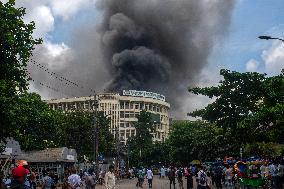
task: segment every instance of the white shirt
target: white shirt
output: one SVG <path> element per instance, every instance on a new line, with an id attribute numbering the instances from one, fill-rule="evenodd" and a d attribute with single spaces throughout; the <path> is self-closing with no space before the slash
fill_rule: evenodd
<path id="1" fill-rule="evenodd" d="M 68 183 L 72 186 L 77 188 L 75 189 L 80 189 L 81 184 L 81 180 L 80 176 L 76 174 L 73 174 L 68 177 Z"/>
<path id="2" fill-rule="evenodd" d="M 110 171 L 106 173 L 105 178 L 105 184 L 107 189 L 114 189 L 115 187 L 115 177 L 114 173 L 111 173 Z"/>
<path id="3" fill-rule="evenodd" d="M 152 170 L 147 170 L 147 179 L 153 179 L 153 174 Z"/>

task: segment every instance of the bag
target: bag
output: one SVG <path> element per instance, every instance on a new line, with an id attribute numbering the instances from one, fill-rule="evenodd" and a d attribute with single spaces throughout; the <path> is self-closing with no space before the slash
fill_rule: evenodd
<path id="1" fill-rule="evenodd" d="M 205 185 L 206 183 L 206 174 L 203 172 L 201 172 L 200 177 L 199 183 L 202 185 Z"/>

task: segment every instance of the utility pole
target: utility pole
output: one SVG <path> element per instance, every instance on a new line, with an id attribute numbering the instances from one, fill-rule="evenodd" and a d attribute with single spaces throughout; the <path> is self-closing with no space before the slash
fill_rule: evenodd
<path id="1" fill-rule="evenodd" d="M 98 136 L 98 130 L 99 130 L 97 122 L 97 114 L 98 102 L 96 92 L 94 95 L 94 101 L 92 105 L 93 107 L 93 116 L 94 132 L 94 152 L 95 168 L 95 173 L 97 178 L 98 176 L 98 170 L 99 172 L 98 165 L 99 167 L 98 156 L 99 155 L 98 152 L 99 143 Z"/>

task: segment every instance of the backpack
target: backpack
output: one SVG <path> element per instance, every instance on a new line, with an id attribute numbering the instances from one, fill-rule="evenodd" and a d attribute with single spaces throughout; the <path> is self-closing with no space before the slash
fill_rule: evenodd
<path id="1" fill-rule="evenodd" d="M 205 172 L 202 171 L 200 175 L 200 179 L 199 182 L 201 185 L 205 185 L 206 183 L 206 176 Z"/>

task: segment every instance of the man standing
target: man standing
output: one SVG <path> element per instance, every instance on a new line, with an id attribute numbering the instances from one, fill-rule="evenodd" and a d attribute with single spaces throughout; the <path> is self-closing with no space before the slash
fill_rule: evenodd
<path id="1" fill-rule="evenodd" d="M 200 169 L 198 173 L 197 174 L 198 185 L 197 189 L 207 189 L 208 182 L 208 178 L 201 165 L 200 165 L 199 169 Z"/>
<path id="2" fill-rule="evenodd" d="M 109 166 L 109 171 L 106 173 L 105 178 L 105 183 L 106 189 L 115 189 L 115 179 L 114 170 L 114 166 L 112 165 Z"/>
<path id="3" fill-rule="evenodd" d="M 68 178 L 68 182 L 72 189 L 80 189 L 80 187 L 82 183 L 80 176 L 77 174 L 76 173 L 76 169 L 74 168 L 72 168 L 71 173 L 72 173 Z"/>
<path id="4" fill-rule="evenodd" d="M 30 189 L 24 184 L 26 180 L 27 172 L 25 168 L 21 166 L 19 166 L 12 170 L 12 174 L 13 178 L 11 183 L 11 187 L 9 188 L 14 189 Z"/>
<path id="5" fill-rule="evenodd" d="M 147 176 L 149 188 L 152 188 L 153 174 L 152 170 L 151 169 L 150 167 L 147 171 Z"/>

